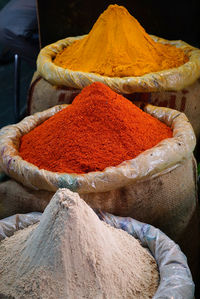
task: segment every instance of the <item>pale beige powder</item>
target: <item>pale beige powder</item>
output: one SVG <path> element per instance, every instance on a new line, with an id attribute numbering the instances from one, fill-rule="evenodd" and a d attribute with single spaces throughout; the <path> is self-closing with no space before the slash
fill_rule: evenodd
<path id="1" fill-rule="evenodd" d="M 81 298 L 102 299 L 134 298 L 141 299 L 152 298 L 158 286 L 159 277 L 156 264 L 152 256 L 140 244 L 137 240 L 123 231 L 111 227 L 98 219 L 93 211 L 77 194 L 65 189 L 60 189 L 54 196 L 42 216 L 40 223 L 27 228 L 6 239 L 0 243 L 0 294 L 9 295 L 15 298 L 25 298 L 60 299 L 64 298 L 77 299 Z"/>

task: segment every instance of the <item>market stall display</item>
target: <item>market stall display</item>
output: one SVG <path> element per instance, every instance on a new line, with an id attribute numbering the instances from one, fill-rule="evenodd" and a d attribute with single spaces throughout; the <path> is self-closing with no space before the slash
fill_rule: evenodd
<path id="1" fill-rule="evenodd" d="M 200 76 L 200 50 L 180 41 L 170 41 L 147 34 L 137 20 L 122 6 L 110 5 L 99 17 L 88 35 L 66 38 L 42 49 L 37 59 L 37 71 L 32 81 L 29 93 L 29 113 L 38 112 L 15 124 L 0 129 L 0 219 L 15 213 L 36 212 L 27 216 L 19 215 L 0 221 L 0 240 L 0 256 L 2 267 L 0 283 L 0 296 L 27 298 L 51 297 L 122 298 L 152 299 L 163 298 L 193 298 L 194 288 L 190 269 L 195 283 L 199 281 L 200 246 L 197 183 L 197 165 L 193 153 L 200 134 L 199 112 Z M 187 256 L 189 268 L 180 248 Z M 150 225 L 160 228 L 167 236 Z M 36 211 L 44 212 L 41 217 Z M 128 234 L 116 228 L 125 230 Z"/>
<path id="2" fill-rule="evenodd" d="M 23 205 L 26 212 L 31 211 L 35 205 L 35 211 L 42 211 L 51 194 L 47 196 L 47 200 L 39 205 L 40 191 L 53 193 L 58 189 L 65 187 L 80 194 L 83 199 L 93 208 L 98 208 L 119 216 L 129 216 L 141 221 L 157 226 L 171 238 L 179 244 L 184 252 L 188 257 L 189 263 L 193 273 L 197 271 L 197 263 L 199 247 L 198 234 L 197 199 L 196 174 L 197 170 L 193 152 L 196 143 L 194 133 L 190 124 L 184 114 L 174 110 L 147 105 L 145 111 L 172 129 L 173 137 L 165 139 L 153 147 L 142 152 L 133 159 L 125 161 L 116 166 L 108 167 L 101 171 L 91 171 L 84 173 L 63 173 L 41 169 L 21 158 L 19 151 L 21 139 L 43 127 L 51 121 L 51 116 L 54 123 L 58 115 L 65 115 L 66 109 L 75 109 L 71 106 L 61 105 L 26 118 L 18 124 L 9 126 L 1 130 L 0 150 L 1 154 L 0 163 L 3 170 L 6 174 L 24 186 L 17 186 L 22 193 L 21 199 L 16 201 L 19 205 L 15 204 L 16 212 L 20 212 L 19 208 L 23 198 L 27 203 Z M 106 148 L 109 143 L 110 134 L 107 135 L 107 139 L 102 139 L 104 129 L 94 136 L 92 141 L 86 133 L 84 140 L 79 138 L 80 144 L 75 143 L 75 154 L 69 156 L 73 164 L 81 157 L 85 169 L 90 169 L 84 161 L 91 163 L 97 161 L 100 149 L 94 146 L 101 140 L 101 147 Z M 49 145 L 45 139 L 43 151 L 47 162 L 53 160 L 57 154 L 62 158 L 62 151 L 65 146 L 59 144 L 59 135 L 56 144 L 57 148 L 55 154 L 51 149 L 51 141 L 55 146 L 54 133 L 59 132 L 65 139 L 64 125 L 60 126 L 56 121 L 53 129 L 49 128 L 43 132 L 50 141 Z M 122 130 L 122 137 L 124 133 L 124 120 L 126 124 L 128 119 L 123 115 L 110 118 L 110 109 L 100 114 L 102 118 L 91 122 L 88 128 L 94 133 L 95 126 L 100 123 L 100 128 L 106 124 L 105 132 L 109 132 L 112 127 L 114 137 L 119 130 L 115 124 L 114 119 L 117 123 L 121 118 Z M 1 209 L 3 217 L 7 216 L 4 212 L 13 206 L 14 201 L 10 197 L 16 198 L 15 192 L 7 182 L 0 189 L 0 197 L 4 204 Z M 74 128 L 77 124 L 78 130 L 84 132 L 87 112 L 91 118 L 96 115 L 92 113 L 88 107 L 82 120 L 76 122 L 76 118 L 71 119 L 70 126 L 74 123 Z M 120 142 L 116 136 L 117 144 L 115 149 L 105 156 L 106 159 L 123 147 L 123 137 Z M 139 138 L 139 144 L 147 142 L 145 137 L 151 129 L 148 125 Z M 27 153 L 39 153 L 40 139 L 38 139 L 38 144 L 32 144 Z M 110 89 L 107 95 L 103 93 L 101 104 L 107 107 L 111 90 Z M 69 138 L 74 135 L 72 130 L 68 132 L 70 146 L 75 142 Z M 26 196 L 29 188 L 35 190 L 34 194 L 30 189 L 31 196 Z M 127 99 L 120 102 L 125 108 Z M 116 104 L 114 111 L 118 113 L 119 108 Z M 116 101 L 122 98 L 116 94 Z M 102 86 L 100 82 L 92 86 Z M 77 99 L 83 99 L 80 93 Z M 82 159 L 85 152 L 86 158 Z M 45 155 L 50 154 L 50 159 Z M 61 158 L 61 166 L 64 163 Z M 135 128 L 139 129 L 137 123 Z M 135 106 L 136 111 L 140 110 Z M 35 139 L 31 138 L 30 143 Z M 105 87 L 104 91 L 109 88 Z"/>

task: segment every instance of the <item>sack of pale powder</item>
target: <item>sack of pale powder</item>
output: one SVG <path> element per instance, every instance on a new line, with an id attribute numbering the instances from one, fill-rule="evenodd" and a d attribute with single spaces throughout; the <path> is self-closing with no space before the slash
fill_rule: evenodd
<path id="1" fill-rule="evenodd" d="M 60 298 L 132 298 L 143 299 L 152 298 L 158 286 L 159 278 L 156 262 L 146 249 L 143 248 L 137 240 L 121 230 L 117 230 L 99 220 L 93 210 L 76 194 L 66 189 L 57 192 L 46 209 L 41 219 L 40 223 L 18 232 L 17 234 L 3 241 L 0 247 L 0 255 L 2 268 L 0 286 L 0 293 L 7 296 L 12 296 L 15 298 Z"/>
<path id="2" fill-rule="evenodd" d="M 194 286 L 185 257 L 181 252 L 178 246 L 165 235 L 153 227 L 131 219 L 122 218 L 99 212 L 99 217 L 113 226 L 126 230 L 140 240 L 143 246 L 148 248 L 156 259 L 160 274 L 158 277 L 157 266 L 151 255 L 140 244 L 135 238 L 100 221 L 92 210 L 77 194 L 61 188 L 54 196 L 43 214 L 39 225 L 35 224 L 17 233 L 12 237 L 6 239 L 0 243 L 0 256 L 2 263 L 2 269 L 0 285 L 0 294 L 10 296 L 25 298 L 116 298 L 172 298 L 168 296 L 173 293 L 174 298 L 192 298 L 194 291 Z M 159 277 L 160 281 L 158 289 L 157 289 Z"/>

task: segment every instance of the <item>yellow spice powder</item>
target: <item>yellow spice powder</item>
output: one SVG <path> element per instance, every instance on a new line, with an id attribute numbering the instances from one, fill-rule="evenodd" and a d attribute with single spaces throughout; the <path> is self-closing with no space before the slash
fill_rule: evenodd
<path id="1" fill-rule="evenodd" d="M 53 62 L 57 65 L 75 71 L 89 72 L 111 77 L 141 76 L 148 73 L 155 72 L 180 66 L 189 60 L 182 50 L 170 45 L 166 45 L 156 42 L 148 35 L 144 29 L 134 17 L 130 15 L 125 7 L 116 5 L 110 5 L 99 17 L 88 35 L 82 39 L 74 42 L 57 55 Z"/>

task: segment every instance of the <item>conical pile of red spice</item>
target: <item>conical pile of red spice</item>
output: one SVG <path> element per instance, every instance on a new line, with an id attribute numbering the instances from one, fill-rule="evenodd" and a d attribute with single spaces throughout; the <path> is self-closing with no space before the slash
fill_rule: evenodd
<path id="1" fill-rule="evenodd" d="M 143 111 L 122 96 L 117 94 L 104 84 L 97 82 L 85 87 L 80 94 L 76 97 L 71 105 L 56 114 L 27 134 L 22 137 L 19 151 L 22 158 L 42 169 L 58 172 L 73 173 L 85 173 L 93 171 L 103 171 L 106 167 L 119 165 L 123 161 L 132 159 L 144 151 L 154 146 L 163 139 L 172 137 L 172 130 L 163 123 Z"/>

